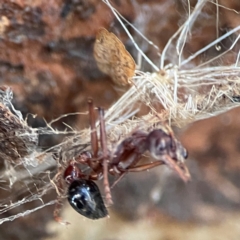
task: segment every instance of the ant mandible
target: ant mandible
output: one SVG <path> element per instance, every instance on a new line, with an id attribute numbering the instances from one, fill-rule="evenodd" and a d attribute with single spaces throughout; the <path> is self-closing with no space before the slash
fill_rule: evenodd
<path id="1" fill-rule="evenodd" d="M 108 178 L 108 173 L 118 177 L 113 186 L 128 172 L 137 172 L 144 171 L 157 166 L 165 164 L 174 171 L 186 182 L 190 179 L 190 175 L 184 161 L 187 157 L 187 151 L 175 137 L 171 131 L 165 127 L 153 130 L 148 133 L 139 130 L 135 131 L 128 137 L 121 142 L 113 153 L 108 150 L 103 108 L 98 107 L 100 130 L 100 141 L 98 140 L 93 102 L 92 99 L 88 99 L 89 113 L 91 133 L 91 146 L 92 152 L 86 151 L 81 152 L 75 159 L 70 159 L 65 166 L 61 166 L 53 181 L 56 186 L 58 197 L 54 212 L 54 217 L 56 221 L 65 224 L 69 223 L 63 222 L 59 216 L 61 208 L 61 200 L 67 190 L 68 201 L 73 208 L 82 215 L 91 219 L 99 219 L 107 216 L 108 212 L 104 204 L 99 188 L 93 181 L 103 179 L 104 189 L 107 206 L 113 204 Z M 138 164 L 146 150 L 150 153 L 151 157 L 156 160 L 146 164 Z M 86 165 L 91 168 L 89 174 L 84 174 L 79 165 Z M 99 141 L 101 147 L 99 149 Z"/>

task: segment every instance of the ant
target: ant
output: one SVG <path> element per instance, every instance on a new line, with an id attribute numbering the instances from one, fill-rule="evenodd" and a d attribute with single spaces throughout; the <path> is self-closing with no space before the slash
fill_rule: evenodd
<path id="1" fill-rule="evenodd" d="M 109 151 L 107 145 L 107 140 L 104 116 L 104 108 L 98 108 L 100 131 L 100 141 L 97 135 L 96 123 L 94 111 L 93 99 L 88 99 L 89 113 L 91 133 L 91 152 L 87 151 L 83 151 L 73 159 L 67 161 L 66 166 L 60 167 L 53 181 L 55 185 L 58 195 L 57 201 L 54 212 L 54 217 L 56 221 L 65 224 L 69 223 L 63 222 L 59 216 L 61 208 L 61 198 L 67 190 L 68 201 L 73 208 L 82 215 L 91 219 L 98 219 L 108 216 L 108 212 L 102 198 L 99 188 L 94 182 L 103 178 L 103 182 L 106 201 L 107 206 L 113 204 L 108 177 L 108 173 L 118 177 L 112 187 L 128 172 L 137 172 L 144 171 L 157 166 L 165 164 L 174 171 L 186 182 L 190 179 L 190 175 L 184 161 L 187 157 L 187 151 L 175 137 L 169 128 L 165 127 L 153 130 L 148 133 L 138 130 L 133 132 L 130 136 L 126 138 L 117 146 L 115 151 Z M 138 164 L 143 155 L 147 150 L 155 161 L 145 164 Z M 86 165 L 91 169 L 86 175 L 79 166 Z M 99 141 L 101 147 L 99 149 Z"/>

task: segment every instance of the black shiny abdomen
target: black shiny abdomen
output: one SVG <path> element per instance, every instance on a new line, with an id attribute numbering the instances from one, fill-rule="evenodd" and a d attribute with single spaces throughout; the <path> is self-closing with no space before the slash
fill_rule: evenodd
<path id="1" fill-rule="evenodd" d="M 74 180 L 70 185 L 68 191 L 68 200 L 70 204 L 77 212 L 86 217 L 92 219 L 97 219 L 105 217 L 109 214 L 104 204 L 100 191 L 98 187 L 94 182 L 90 180 L 81 179 L 79 180 Z"/>

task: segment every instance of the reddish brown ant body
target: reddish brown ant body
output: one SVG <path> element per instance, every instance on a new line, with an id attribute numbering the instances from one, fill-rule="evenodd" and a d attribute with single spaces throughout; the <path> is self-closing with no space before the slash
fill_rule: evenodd
<path id="1" fill-rule="evenodd" d="M 84 151 L 73 159 L 69 160 L 65 169 L 61 168 L 55 178 L 56 186 L 59 195 L 54 214 L 55 221 L 62 222 L 59 216 L 61 197 L 63 194 L 59 193 L 59 189 L 64 190 L 68 189 L 68 201 L 75 210 L 87 218 L 98 219 L 108 215 L 107 210 L 104 204 L 99 189 L 93 181 L 103 179 L 104 189 L 107 206 L 112 205 L 112 200 L 108 177 L 108 173 L 118 177 L 114 184 L 123 176 L 129 172 L 137 172 L 144 171 L 159 165 L 165 164 L 177 173 L 185 182 L 191 178 L 184 162 L 187 157 L 187 151 L 167 128 L 162 128 L 153 130 L 148 133 L 138 130 L 134 132 L 120 143 L 114 152 L 109 151 L 107 145 L 107 140 L 104 116 L 104 110 L 98 107 L 100 131 L 100 141 L 98 139 L 94 114 L 94 108 L 92 99 L 88 99 L 91 133 L 91 146 L 92 152 Z M 138 164 L 144 154 L 147 150 L 155 161 L 145 164 Z M 90 169 L 87 174 L 84 174 L 80 167 L 87 165 Z"/>

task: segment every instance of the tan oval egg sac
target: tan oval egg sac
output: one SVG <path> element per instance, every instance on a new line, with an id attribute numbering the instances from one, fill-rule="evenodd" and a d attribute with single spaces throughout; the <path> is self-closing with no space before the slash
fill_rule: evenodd
<path id="1" fill-rule="evenodd" d="M 119 85 L 124 86 L 131 84 L 131 78 L 134 76 L 136 65 L 134 60 L 121 41 L 117 37 L 117 36 L 112 33 L 108 32 L 105 28 L 101 28 L 96 35 L 96 39 L 94 45 L 94 56 L 97 63 L 99 69 L 104 73 L 111 77 L 115 84 Z"/>

